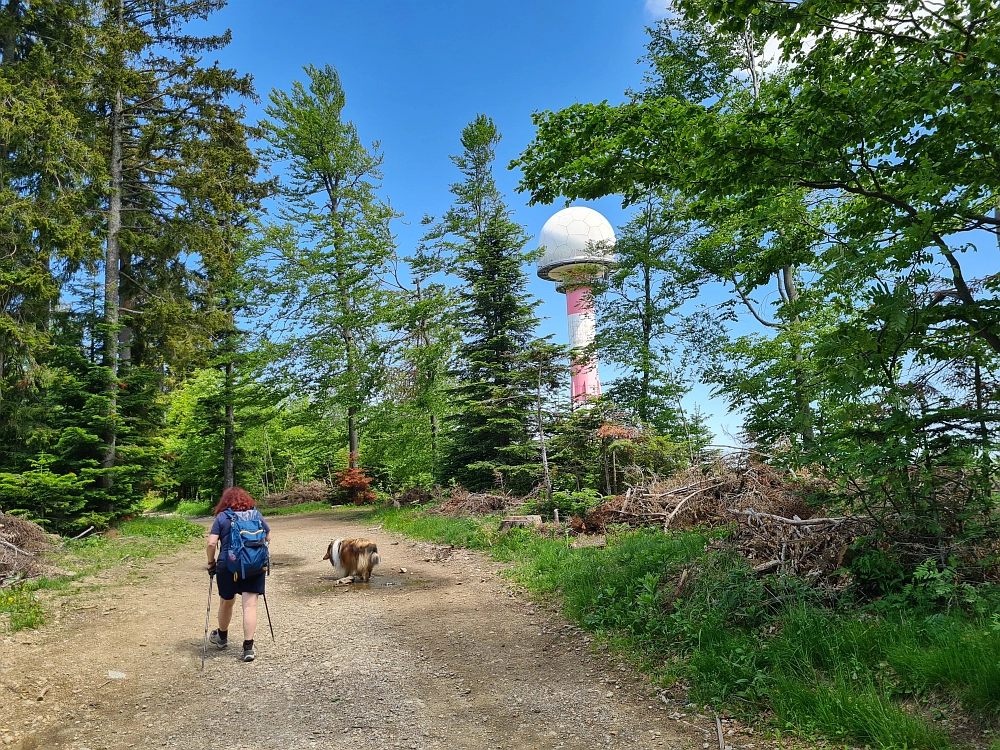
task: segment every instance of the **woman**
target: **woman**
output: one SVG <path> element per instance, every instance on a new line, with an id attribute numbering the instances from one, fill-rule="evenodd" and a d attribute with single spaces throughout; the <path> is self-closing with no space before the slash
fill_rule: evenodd
<path id="1" fill-rule="evenodd" d="M 256 508 L 256 501 L 241 487 L 234 487 L 224 491 L 219 503 L 214 509 L 215 519 L 211 528 L 206 549 L 208 561 L 207 566 L 210 573 L 217 573 L 216 578 L 219 594 L 222 601 L 219 611 L 219 627 L 210 634 L 210 640 L 220 650 L 228 647 L 228 628 L 231 620 L 236 593 L 242 594 L 243 626 L 244 637 L 242 661 L 249 662 L 255 660 L 254 637 L 257 621 L 257 597 L 265 592 L 265 576 L 263 572 L 245 579 L 234 575 L 228 568 L 228 557 L 230 533 L 232 523 L 227 510 L 236 514 L 240 519 L 249 520 L 255 516 L 260 518 L 266 534 L 266 542 L 271 540 L 271 529 Z M 221 539 L 221 548 L 216 561 L 216 547 Z"/>

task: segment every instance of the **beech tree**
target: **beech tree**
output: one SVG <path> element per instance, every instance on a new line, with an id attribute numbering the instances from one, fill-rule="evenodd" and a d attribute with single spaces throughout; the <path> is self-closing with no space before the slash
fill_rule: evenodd
<path id="1" fill-rule="evenodd" d="M 799 433 L 802 459 L 824 463 L 867 508 L 892 508 L 940 551 L 955 539 L 983 533 L 983 525 L 956 520 L 973 516 L 988 524 L 994 459 L 988 436 L 998 417 L 993 401 L 1000 343 L 996 276 L 969 279 L 969 258 L 986 243 L 992 250 L 1000 223 L 995 214 L 1000 184 L 993 154 L 1000 124 L 997 114 L 999 13 L 987 3 L 961 0 L 929 9 L 917 0 L 889 6 L 871 3 L 684 0 L 677 7 L 686 24 L 723 37 L 777 40 L 779 65 L 742 70 L 736 65 L 715 96 L 701 97 L 670 86 L 636 96 L 623 105 L 583 104 L 536 116 L 537 136 L 518 161 L 533 199 L 588 198 L 615 193 L 634 201 L 650 189 L 675 190 L 687 197 L 700 221 L 714 230 L 713 258 L 703 257 L 709 275 L 736 270 L 733 304 L 743 305 L 776 333 L 735 343 L 747 368 L 719 379 L 731 398 L 767 395 L 777 376 L 794 411 L 773 412 L 768 425 L 765 397 L 757 414 L 770 436 Z M 966 476 L 960 501 L 944 500 L 942 467 Z M 697 56 L 666 54 L 681 69 Z M 777 280 L 770 311 L 762 295 Z"/>
<path id="2" fill-rule="evenodd" d="M 343 118 L 346 98 L 338 72 L 330 65 L 320 68 L 307 66 L 308 84 L 294 82 L 290 92 L 272 91 L 266 112 L 270 119 L 261 123 L 270 146 L 268 158 L 283 167 L 286 175 L 280 187 L 282 224 L 273 234 L 279 252 L 273 294 L 283 319 L 295 329 L 284 342 L 288 354 L 283 364 L 316 399 L 324 400 L 346 415 L 349 468 L 359 468 L 360 422 L 371 395 L 377 392 L 386 361 L 385 325 L 390 304 L 386 281 L 395 249 L 390 223 L 396 216 L 388 202 L 379 196 L 382 158 L 377 141 L 370 149 L 364 145 L 353 123 Z"/>

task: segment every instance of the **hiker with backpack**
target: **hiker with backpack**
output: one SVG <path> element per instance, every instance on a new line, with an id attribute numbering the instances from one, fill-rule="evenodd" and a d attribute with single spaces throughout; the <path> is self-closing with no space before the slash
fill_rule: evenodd
<path id="1" fill-rule="evenodd" d="M 225 490 L 214 511 L 215 519 L 211 528 L 206 549 L 208 559 L 207 568 L 210 576 L 215 576 L 221 601 L 218 619 L 219 628 L 211 632 L 209 639 L 220 650 L 228 647 L 228 632 L 236 594 L 242 594 L 244 648 L 241 660 L 248 663 L 255 660 L 254 637 L 257 621 L 257 597 L 265 593 L 265 579 L 270 567 L 267 546 L 271 536 L 270 527 L 257 509 L 255 500 L 243 488 L 233 487 Z M 221 542 L 217 560 L 216 547 Z"/>

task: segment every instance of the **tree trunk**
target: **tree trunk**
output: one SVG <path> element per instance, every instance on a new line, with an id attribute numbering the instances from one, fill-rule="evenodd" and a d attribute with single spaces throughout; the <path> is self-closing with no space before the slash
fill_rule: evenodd
<path id="1" fill-rule="evenodd" d="M 806 394 L 805 380 L 803 375 L 801 365 L 805 362 L 800 346 L 796 345 L 794 360 L 796 364 L 794 384 L 795 396 L 799 419 L 799 432 L 804 444 L 812 443 L 815 437 L 813 427 L 813 415 Z M 782 278 L 789 304 L 794 304 L 799 297 L 794 277 L 792 266 L 785 266 L 782 270 Z M 797 324 L 801 322 L 797 314 L 793 320 Z"/>
<path id="2" fill-rule="evenodd" d="M 0 56 L 0 63 L 5 65 L 14 62 L 17 53 L 16 50 L 17 32 L 18 26 L 21 16 L 21 0 L 7 0 L 6 6 L 3 13 L 8 17 L 8 21 L 6 25 L 7 32 L 0 39 L 0 45 L 2 45 L 2 56 Z"/>
<path id="3" fill-rule="evenodd" d="M 438 435 L 439 429 L 437 417 L 433 412 L 430 414 L 431 436 L 431 442 L 433 462 L 433 470 L 436 476 L 438 452 Z"/>
<path id="4" fill-rule="evenodd" d="M 359 468 L 359 442 L 357 428 L 357 409 L 354 405 L 348 408 L 348 427 L 349 449 L 349 468 L 354 469 Z"/>
<path id="5" fill-rule="evenodd" d="M 108 423 L 105 435 L 105 450 L 100 467 L 108 472 L 101 478 L 101 486 L 109 490 L 114 483 L 110 472 L 116 461 L 119 320 L 119 271 L 120 257 L 119 234 L 121 228 L 123 167 L 123 118 L 124 108 L 122 91 L 117 91 L 112 104 L 111 123 L 110 193 L 108 210 L 104 289 L 105 293 L 104 306 L 104 365 L 107 369 L 105 389 L 108 397 L 107 417 Z M 106 511 L 113 510 L 110 497 L 104 506 Z M 119 4 L 119 13 L 124 12 Z"/>
<path id="6" fill-rule="evenodd" d="M 223 489 L 229 489 L 235 485 L 234 464 L 234 446 L 235 436 L 233 390 L 233 381 L 234 369 L 230 354 L 230 359 L 226 362 L 225 369 L 224 395 L 225 403 L 225 425 L 223 479 Z"/>
<path id="7" fill-rule="evenodd" d="M 643 349 L 641 353 L 642 371 L 642 391 L 639 409 L 639 417 L 642 422 L 648 422 L 652 373 L 652 357 L 651 346 L 653 323 L 653 318 L 655 314 L 652 297 L 652 272 L 647 258 L 652 252 L 652 200 L 647 204 L 646 219 L 646 259 L 642 267 L 644 290 L 642 321 Z"/>
<path id="8" fill-rule="evenodd" d="M 552 495 L 552 488 L 547 453 L 544 430 L 541 394 L 542 374 L 542 366 L 540 362 L 538 372 L 536 397 L 538 432 L 544 480 L 546 492 L 546 498 L 551 501 Z"/>

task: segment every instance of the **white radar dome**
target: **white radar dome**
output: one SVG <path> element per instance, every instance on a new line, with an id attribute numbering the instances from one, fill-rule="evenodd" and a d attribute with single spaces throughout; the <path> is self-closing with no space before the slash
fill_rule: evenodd
<path id="1" fill-rule="evenodd" d="M 580 270 L 597 265 L 606 267 L 612 265 L 615 260 L 613 249 L 616 239 L 612 225 L 598 212 L 587 207 L 578 206 L 564 209 L 552 216 L 544 225 L 539 236 L 539 248 L 543 251 L 537 265 L 538 277 L 546 280 L 559 282 L 571 275 L 574 269 Z"/>

